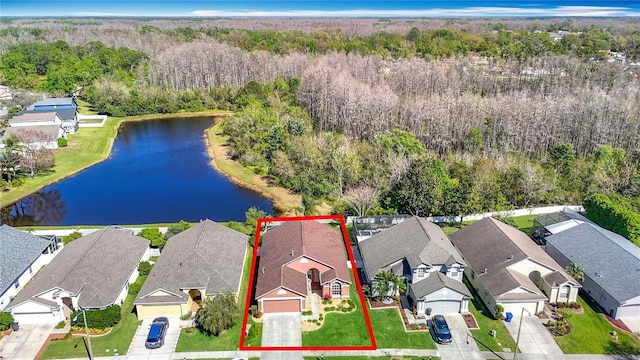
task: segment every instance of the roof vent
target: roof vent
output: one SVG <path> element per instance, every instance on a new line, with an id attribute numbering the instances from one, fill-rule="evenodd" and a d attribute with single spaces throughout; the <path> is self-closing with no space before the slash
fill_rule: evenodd
<path id="1" fill-rule="evenodd" d="M 294 251 L 292 248 L 291 253 L 291 254 L 289 255 L 294 256 Z"/>
<path id="2" fill-rule="evenodd" d="M 483 274 L 486 274 L 488 270 L 486 267 L 483 272 Z"/>
<path id="3" fill-rule="evenodd" d="M 511 255 L 507 258 L 510 260 L 512 260 L 514 256 L 512 255 Z"/>
<path id="4" fill-rule="evenodd" d="M 265 272 L 265 267 L 261 267 L 263 268 L 261 270 L 264 275 Z"/>

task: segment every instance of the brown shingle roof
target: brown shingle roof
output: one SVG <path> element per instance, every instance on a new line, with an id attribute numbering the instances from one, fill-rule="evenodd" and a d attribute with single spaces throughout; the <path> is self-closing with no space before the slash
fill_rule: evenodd
<path id="1" fill-rule="evenodd" d="M 306 274 L 303 274 L 304 289 L 301 282 L 288 271 L 284 265 L 301 257 L 305 256 L 331 267 L 335 270 L 335 275 L 328 272 L 323 273 L 322 280 L 324 282 L 338 278 L 346 282 L 350 282 L 350 273 L 346 265 L 347 259 L 341 232 L 312 220 L 299 220 L 295 221 L 286 221 L 281 225 L 267 231 L 263 235 L 260 253 L 260 263 L 257 272 L 256 299 L 281 286 L 306 294 Z"/>

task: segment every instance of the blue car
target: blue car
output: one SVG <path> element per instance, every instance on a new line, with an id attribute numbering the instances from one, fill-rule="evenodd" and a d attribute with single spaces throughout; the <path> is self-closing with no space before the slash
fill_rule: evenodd
<path id="1" fill-rule="evenodd" d="M 155 349 L 159 348 L 163 345 L 165 341 L 165 337 L 169 324 L 169 320 L 165 317 L 158 317 L 153 320 L 144 346 L 148 349 Z"/>
<path id="2" fill-rule="evenodd" d="M 431 321 L 431 325 L 434 335 L 436 341 L 441 344 L 452 343 L 452 337 L 447 323 L 443 315 L 434 315 Z"/>

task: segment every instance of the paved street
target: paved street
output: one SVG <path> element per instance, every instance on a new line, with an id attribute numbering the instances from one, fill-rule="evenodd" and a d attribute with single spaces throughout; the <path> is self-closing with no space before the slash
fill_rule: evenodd
<path id="1" fill-rule="evenodd" d="M 178 317 L 169 318 L 169 327 L 166 334 L 165 343 L 160 349 L 145 349 L 145 343 L 153 318 L 145 319 L 141 325 L 138 328 L 131 344 L 128 350 L 124 349 L 116 349 L 127 354 L 127 359 L 134 360 L 156 360 L 171 359 L 180 333 L 180 326 L 181 322 Z"/>

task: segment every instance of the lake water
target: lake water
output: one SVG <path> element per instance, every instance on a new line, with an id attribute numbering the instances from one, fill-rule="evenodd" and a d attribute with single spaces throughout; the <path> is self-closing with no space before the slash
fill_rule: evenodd
<path id="1" fill-rule="evenodd" d="M 185 221 L 195 222 L 206 218 L 217 221 L 244 220 L 244 212 L 253 205 L 273 214 L 272 203 L 258 194 L 235 185 L 211 167 L 203 132 L 214 123 L 212 118 L 192 118 L 188 119 L 166 119 L 124 123 L 115 141 L 110 158 L 74 176 L 47 187 L 1 210 L 2 222 L 14 226 L 43 225 L 85 225 L 138 224 Z"/>

